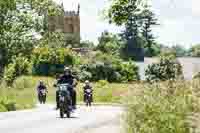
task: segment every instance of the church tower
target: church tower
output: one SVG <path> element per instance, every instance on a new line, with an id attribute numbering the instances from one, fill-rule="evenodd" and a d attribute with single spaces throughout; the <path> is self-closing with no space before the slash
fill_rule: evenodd
<path id="1" fill-rule="evenodd" d="M 63 32 L 66 36 L 74 36 L 75 39 L 78 40 L 79 40 L 78 44 L 79 42 L 80 44 L 80 6 L 78 3 L 77 9 L 76 11 L 72 10 L 69 10 L 65 11 L 63 1 L 60 6 L 60 7 L 62 10 L 61 14 L 56 16 L 49 16 L 48 19 L 48 27 L 49 31 L 54 32 Z"/>

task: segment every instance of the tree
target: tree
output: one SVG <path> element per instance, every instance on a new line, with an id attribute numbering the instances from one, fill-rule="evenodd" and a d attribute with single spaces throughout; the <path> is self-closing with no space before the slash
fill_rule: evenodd
<path id="1" fill-rule="evenodd" d="M 153 13 L 147 8 L 146 7 L 145 9 L 146 5 L 141 5 L 142 1 L 138 0 L 112 0 L 112 3 L 108 10 L 107 9 L 106 15 L 110 23 L 113 23 L 119 26 L 125 26 L 125 30 L 122 34 L 124 39 L 126 40 L 126 44 L 123 51 L 124 51 L 125 55 L 134 57 L 139 59 L 137 60 L 141 60 L 142 56 L 144 58 L 142 47 L 144 46 L 144 42 L 142 39 L 144 34 L 145 35 L 144 37 L 150 45 L 150 42 L 152 45 L 152 41 L 153 37 L 151 33 L 151 27 L 154 23 L 155 25 L 156 20 Z M 144 29 L 142 33 L 142 28 Z"/>
<path id="2" fill-rule="evenodd" d="M 13 56 L 17 56 L 20 52 L 23 56 L 30 57 L 31 52 L 35 46 L 36 36 L 37 35 L 41 34 L 41 32 L 45 32 L 43 30 L 44 23 L 43 25 L 43 20 L 46 13 L 50 15 L 58 11 L 57 8 L 52 0 L 8 0 L 4 1 L 0 1 L 0 51 L 1 49 L 0 68 L 1 68 L 0 73 L 1 73 L 6 65 L 10 63 Z"/>
<path id="3" fill-rule="evenodd" d="M 161 53 L 161 48 L 162 46 L 161 45 L 156 43 L 157 42 L 153 42 L 153 44 L 152 44 L 150 49 L 146 44 L 148 43 L 145 43 L 144 48 L 144 54 L 146 57 L 150 57 L 159 56 Z"/>
<path id="4" fill-rule="evenodd" d="M 43 36 L 38 42 L 38 47 L 45 47 L 56 48 L 60 48 L 67 47 L 66 44 L 65 40 L 64 33 L 56 32 L 46 32 Z"/>
<path id="5" fill-rule="evenodd" d="M 8 65 L 5 70 L 4 78 L 6 82 L 9 86 L 12 85 L 13 82 L 18 76 L 25 75 L 30 73 L 30 64 L 27 58 L 26 58 L 21 55 L 17 56 L 19 57 L 15 57 L 12 59 L 12 63 L 8 64 Z"/>
<path id="6" fill-rule="evenodd" d="M 108 32 L 109 31 L 104 31 L 98 39 L 99 42 L 97 46 L 97 50 L 99 50 L 105 53 L 110 53 L 115 54 L 119 53 L 119 51 L 121 47 L 121 42 L 119 36 L 116 35 Z"/>
<path id="7" fill-rule="evenodd" d="M 148 54 L 146 55 L 151 57 L 154 56 L 154 50 L 153 46 L 155 43 L 155 38 L 152 33 L 152 26 L 157 25 L 158 25 L 157 23 L 157 19 L 155 18 L 155 14 L 151 11 L 149 10 L 151 9 L 148 9 L 147 5 L 146 8 L 142 13 L 142 19 L 143 17 L 142 26 L 142 35 L 145 39 L 145 43 L 144 48 L 148 49 Z"/>
<path id="8" fill-rule="evenodd" d="M 125 25 L 125 30 L 122 35 L 122 36 L 127 42 L 124 49 L 125 50 L 124 53 L 129 53 L 130 48 L 138 47 L 140 45 L 138 41 L 139 31 L 139 21 L 141 20 L 140 15 L 141 10 L 138 8 L 138 4 L 137 0 L 113 0 L 111 5 L 107 12 L 107 17 L 110 23 L 113 23 L 119 26 Z"/>

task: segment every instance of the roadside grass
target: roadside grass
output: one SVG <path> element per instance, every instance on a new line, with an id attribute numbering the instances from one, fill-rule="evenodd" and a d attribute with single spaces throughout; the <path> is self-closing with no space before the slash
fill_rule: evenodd
<path id="1" fill-rule="evenodd" d="M 38 83 L 39 80 L 43 80 L 46 85 L 48 89 L 48 93 L 47 100 L 48 103 L 55 103 L 55 94 L 56 88 L 53 87 L 54 82 L 55 84 L 55 79 L 50 77 L 40 77 L 26 76 L 22 76 L 17 79 L 14 83 L 12 87 L 8 87 L 3 83 L 1 83 L 0 88 L 0 111 L 11 111 L 16 110 L 33 108 L 36 104 L 38 102 L 37 98 L 36 87 Z M 127 94 L 128 90 L 129 87 L 130 89 L 131 84 L 125 84 L 107 83 L 109 82 L 103 80 L 96 83 L 92 83 L 92 84 L 94 91 L 94 102 L 97 103 L 122 103 L 121 99 L 122 99 L 123 95 Z M 79 83 L 77 87 L 76 86 L 77 92 L 77 98 L 79 103 L 83 103 L 83 83 Z"/>
<path id="2" fill-rule="evenodd" d="M 194 80 L 192 81 L 185 81 L 165 82 L 161 82 L 153 84 L 148 84 L 146 83 L 133 85 L 129 92 L 129 96 L 126 99 L 126 116 L 125 123 L 126 133 L 188 133 L 192 132 L 199 127 L 199 123 L 192 118 L 200 119 L 200 80 Z M 192 130 L 193 127 L 193 131 Z"/>

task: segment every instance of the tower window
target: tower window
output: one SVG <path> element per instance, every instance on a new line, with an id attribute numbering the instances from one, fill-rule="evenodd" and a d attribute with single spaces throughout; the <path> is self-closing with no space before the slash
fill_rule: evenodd
<path id="1" fill-rule="evenodd" d="M 69 32 L 72 33 L 74 32 L 74 28 L 72 24 L 69 24 Z"/>

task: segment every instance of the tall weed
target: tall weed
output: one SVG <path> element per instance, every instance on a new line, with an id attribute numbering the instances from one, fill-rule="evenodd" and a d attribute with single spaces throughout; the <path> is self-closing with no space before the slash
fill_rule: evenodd
<path id="1" fill-rule="evenodd" d="M 200 89 L 194 88 L 194 84 L 198 82 L 175 81 L 177 82 L 165 82 L 153 84 L 140 84 L 134 85 L 132 90 L 130 91 L 127 103 L 126 124 L 127 133 L 190 133 L 190 123 L 187 123 L 188 115 L 191 114 L 200 112 L 200 106 L 199 97 L 196 95 L 195 90 L 199 93 Z M 199 82 L 197 86 L 200 86 Z"/>

